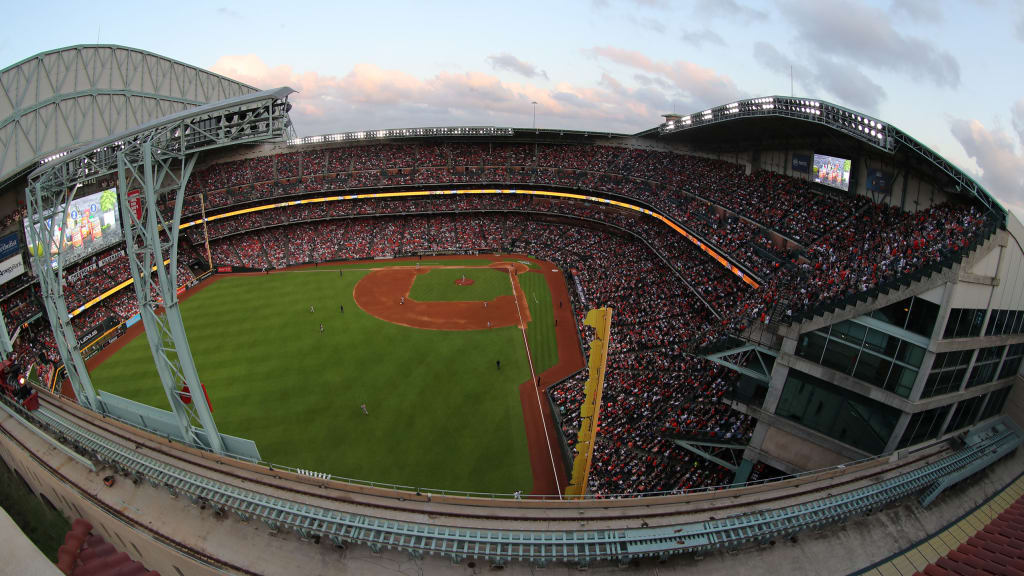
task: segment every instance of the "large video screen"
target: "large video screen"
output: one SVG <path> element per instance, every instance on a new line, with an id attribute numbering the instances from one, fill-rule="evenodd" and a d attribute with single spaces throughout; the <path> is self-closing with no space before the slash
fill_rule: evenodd
<path id="1" fill-rule="evenodd" d="M 64 224 L 53 221 L 52 214 L 43 219 L 41 227 L 37 220 L 36 225 L 41 237 L 50 239 L 47 246 L 36 245 L 29 231 L 28 219 L 24 221 L 26 240 L 30 254 L 36 257 L 46 254 L 51 257 L 51 264 L 55 266 L 62 229 L 64 230 L 64 261 L 66 265 L 106 248 L 118 242 L 122 236 L 116 189 L 112 188 L 101 192 L 74 198 L 68 208 Z"/>
<path id="2" fill-rule="evenodd" d="M 851 170 L 851 160 L 819 154 L 814 154 L 812 169 L 812 175 L 814 182 L 837 188 L 845 191 L 849 190 Z"/>

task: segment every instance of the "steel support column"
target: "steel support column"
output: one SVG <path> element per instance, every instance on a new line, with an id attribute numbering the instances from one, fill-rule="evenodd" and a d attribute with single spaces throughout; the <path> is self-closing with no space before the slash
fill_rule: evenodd
<path id="1" fill-rule="evenodd" d="M 118 191 L 125 232 L 126 246 L 134 286 L 146 334 L 162 385 L 173 412 L 177 418 L 183 439 L 218 453 L 224 453 L 224 445 L 209 408 L 191 353 L 180 312 L 177 291 L 178 235 L 186 185 L 197 157 L 195 153 L 186 155 L 157 148 L 148 140 L 118 152 Z M 160 198 L 174 201 L 173 216 L 169 222 L 158 208 Z M 182 385 L 187 385 L 192 400 L 189 404 L 184 403 L 180 393 Z M 205 438 L 197 433 L 200 426 L 205 432 Z M 163 315 L 157 313 L 157 306 L 163 306 Z"/>
<path id="2" fill-rule="evenodd" d="M 99 402 L 81 354 L 64 297 L 63 286 L 64 250 L 58 250 L 55 266 L 51 265 L 50 250 L 53 246 L 63 247 L 67 209 L 74 197 L 79 185 L 52 187 L 36 181 L 26 190 L 29 244 L 44 253 L 30 259 L 39 281 L 42 299 L 59 354 L 79 404 L 101 413 L 105 411 Z"/>
<path id="3" fill-rule="evenodd" d="M 13 351 L 12 344 L 7 329 L 5 320 L 1 311 L 0 314 L 0 361 L 6 360 L 10 356 Z"/>

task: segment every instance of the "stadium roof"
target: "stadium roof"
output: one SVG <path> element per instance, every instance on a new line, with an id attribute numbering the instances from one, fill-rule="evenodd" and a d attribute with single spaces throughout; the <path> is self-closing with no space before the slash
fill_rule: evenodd
<path id="1" fill-rule="evenodd" d="M 257 88 L 199 68 L 143 50 L 115 45 L 77 45 L 43 52 L 0 70 L 0 186 L 9 182 L 42 159 L 86 143 L 192 107 L 258 91 Z"/>
<path id="2" fill-rule="evenodd" d="M 65 163 L 90 154 L 106 147 L 111 146 L 130 139 L 134 136 L 161 126 L 173 124 L 181 120 L 198 117 L 208 113 L 235 106 L 240 106 L 268 99 L 282 100 L 295 91 L 289 87 L 279 87 L 279 88 L 251 93 L 187 109 L 180 112 L 156 119 L 128 130 L 100 139 L 90 142 L 54 159 Z M 29 180 L 33 179 L 52 168 L 48 162 L 44 162 L 29 174 Z"/>
<path id="3" fill-rule="evenodd" d="M 935 173 L 936 169 L 948 176 L 951 189 L 964 194 L 970 194 L 991 210 L 1007 213 L 998 201 L 969 175 L 917 140 L 891 124 L 853 110 L 819 99 L 784 96 L 768 96 L 741 100 L 686 115 L 669 114 L 663 124 L 635 135 L 687 143 L 709 151 L 735 151 L 761 147 L 768 149 L 791 149 L 797 145 L 838 156 L 855 157 L 860 153 L 879 153 L 893 157 L 895 169 L 911 167 Z"/>

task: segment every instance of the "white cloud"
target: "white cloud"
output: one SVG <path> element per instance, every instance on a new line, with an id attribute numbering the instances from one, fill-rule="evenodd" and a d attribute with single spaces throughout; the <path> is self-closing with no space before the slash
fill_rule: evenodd
<path id="1" fill-rule="evenodd" d="M 915 21 L 927 23 L 936 23 L 942 21 L 943 17 L 942 9 L 940 4 L 933 0 L 893 0 L 890 6 L 889 11 L 897 18 L 907 17 Z"/>
<path id="2" fill-rule="evenodd" d="M 1024 219 L 1024 148 L 1024 98 L 1014 104 L 1011 113 L 1018 143 L 1014 143 L 1014 135 L 999 128 L 989 129 L 978 120 L 954 119 L 951 124 L 951 132 L 969 157 L 973 159 L 981 170 L 980 181 L 990 193 L 1012 208 Z"/>
<path id="3" fill-rule="evenodd" d="M 937 47 L 930 41 L 902 33 L 901 27 L 895 25 L 889 13 L 858 1 L 840 0 L 784 0 L 781 11 L 795 28 L 798 40 L 803 44 L 801 51 L 810 50 L 856 65 L 861 65 L 875 70 L 895 72 L 916 80 L 926 80 L 939 87 L 956 88 L 960 83 L 960 65 L 952 54 Z"/>
<path id="4" fill-rule="evenodd" d="M 681 37 L 684 42 L 698 48 L 706 44 L 716 44 L 721 46 L 725 46 L 725 41 L 720 35 L 707 28 L 699 30 L 688 30 L 683 32 Z"/>
<path id="5" fill-rule="evenodd" d="M 532 119 L 532 102 L 537 101 L 538 127 L 618 131 L 630 133 L 652 127 L 660 121 L 659 115 L 672 105 L 666 91 L 657 85 L 625 86 L 606 73 L 595 86 L 583 86 L 562 82 L 549 87 L 530 83 L 509 82 L 483 72 L 442 72 L 429 77 L 419 77 L 400 71 L 383 69 L 371 64 L 358 64 L 342 76 L 321 75 L 311 72 L 299 72 L 288 66 L 270 67 L 256 55 L 223 56 L 209 69 L 261 88 L 290 86 L 300 91 L 289 99 L 294 105 L 291 114 L 301 135 L 365 129 L 441 125 L 468 125 L 530 126 Z M 721 78 L 712 71 L 701 69 L 708 79 Z"/>
<path id="6" fill-rule="evenodd" d="M 809 59 L 813 68 L 789 57 L 767 42 L 757 42 L 754 46 L 754 58 L 763 66 L 774 73 L 787 76 L 792 72 L 796 83 L 800 85 L 807 95 L 818 95 L 822 90 L 832 95 L 841 103 L 868 113 L 876 113 L 880 103 L 886 96 L 884 89 L 873 81 L 856 67 L 838 62 L 831 58 L 820 56 Z"/>
<path id="7" fill-rule="evenodd" d="M 654 61 L 639 52 L 608 46 L 594 47 L 586 52 L 593 56 L 610 61 L 622 66 L 645 72 L 650 76 L 661 78 L 673 86 L 681 99 L 694 108 L 700 108 L 719 105 L 741 98 L 744 94 L 729 77 L 709 68 L 705 68 L 692 62 L 680 60 L 669 62 Z"/>
<path id="8" fill-rule="evenodd" d="M 532 78 L 541 77 L 547 80 L 548 76 L 544 70 L 540 70 L 533 64 L 523 61 L 508 53 L 500 53 L 502 54 L 492 55 L 487 58 L 493 68 L 497 70 L 506 70 L 523 76 L 527 78 Z"/>

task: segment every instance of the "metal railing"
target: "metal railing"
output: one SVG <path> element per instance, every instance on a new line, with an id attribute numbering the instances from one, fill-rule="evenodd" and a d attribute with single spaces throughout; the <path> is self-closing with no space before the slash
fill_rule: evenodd
<path id="1" fill-rule="evenodd" d="M 935 462 L 859 489 L 777 509 L 738 514 L 724 519 L 683 523 L 657 527 L 531 531 L 498 528 L 468 528 L 382 518 L 322 507 L 268 495 L 215 480 L 150 457 L 86 429 L 45 407 L 29 414 L 43 426 L 63 437 L 80 451 L 156 487 L 164 487 L 174 496 L 185 494 L 194 502 L 213 505 L 221 513 L 232 512 L 243 521 L 258 519 L 273 531 L 289 529 L 306 539 L 330 538 L 336 545 L 363 544 L 375 551 L 397 549 L 418 557 L 431 553 L 457 561 L 469 558 L 483 559 L 500 566 L 513 561 L 527 561 L 541 566 L 556 561 L 584 566 L 597 561 L 629 562 L 634 559 L 734 549 L 750 544 L 789 537 L 800 531 L 836 523 L 934 487 L 962 479 L 963 474 L 980 470 L 1020 444 L 1022 434 L 1011 424 L 1001 419 L 968 434 L 966 447 Z"/>

